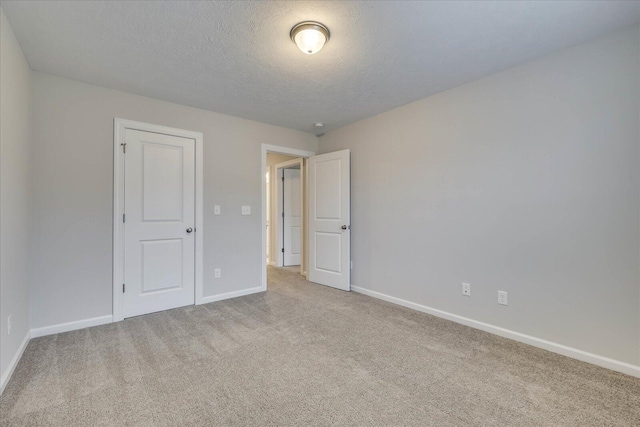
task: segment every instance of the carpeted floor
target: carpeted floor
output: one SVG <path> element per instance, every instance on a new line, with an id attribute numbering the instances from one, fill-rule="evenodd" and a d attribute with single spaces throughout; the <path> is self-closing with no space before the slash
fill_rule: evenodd
<path id="1" fill-rule="evenodd" d="M 370 425 L 469 426 L 473 425 L 534 426 L 640 425 L 640 380 L 354 293 L 348 293 L 309 283 L 293 271 L 270 268 L 268 292 L 200 306 L 178 309 L 106 325 L 32 340 L 0 401 L 1 426 L 50 425 L 122 425 L 241 426 Z"/>

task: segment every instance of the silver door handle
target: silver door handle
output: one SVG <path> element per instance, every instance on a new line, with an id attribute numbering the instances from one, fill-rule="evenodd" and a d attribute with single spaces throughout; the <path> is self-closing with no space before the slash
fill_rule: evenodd
<path id="1" fill-rule="evenodd" d="M 350 229 L 350 227 L 346 225 L 342 225 L 341 228 L 343 230 L 347 230 L 349 227 Z"/>
<path id="2" fill-rule="evenodd" d="M 187 234 L 188 233 L 190 233 L 194 230 L 191 228 L 192 227 L 186 229 Z"/>

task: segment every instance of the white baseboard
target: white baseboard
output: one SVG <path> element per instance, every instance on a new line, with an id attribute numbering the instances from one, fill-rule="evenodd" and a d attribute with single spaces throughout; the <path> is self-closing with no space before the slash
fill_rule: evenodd
<path id="1" fill-rule="evenodd" d="M 221 294 L 206 296 L 201 299 L 199 303 L 204 304 L 238 297 L 256 293 L 262 292 L 266 290 L 261 286 L 237 291 L 235 291 Z"/>
<path id="2" fill-rule="evenodd" d="M 517 332 L 447 312 L 398 298 L 374 291 L 352 285 L 350 290 L 360 293 L 379 299 L 429 314 L 500 336 L 540 348 L 572 358 L 629 375 L 640 378 L 640 366 L 634 365 L 577 349 L 539 338 Z"/>
<path id="3" fill-rule="evenodd" d="M 39 328 L 31 329 L 31 338 L 35 338 L 50 335 L 86 328 L 110 323 L 114 320 L 112 314 L 103 316 L 60 324 Z"/>
<path id="4" fill-rule="evenodd" d="M 5 388 L 14 372 L 29 342 L 30 338 L 30 331 L 27 331 L 25 337 L 14 355 L 5 371 L 2 375 L 0 379 L 0 395 L 4 392 Z"/>

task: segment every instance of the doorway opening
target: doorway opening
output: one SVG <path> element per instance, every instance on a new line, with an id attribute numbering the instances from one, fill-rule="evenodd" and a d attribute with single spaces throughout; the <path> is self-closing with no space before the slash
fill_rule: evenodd
<path id="1" fill-rule="evenodd" d="M 277 146 L 263 145 L 262 155 L 263 171 L 263 201 L 262 205 L 264 230 L 263 239 L 263 288 L 266 289 L 267 279 L 267 265 L 274 267 L 291 269 L 302 275 L 306 275 L 306 239 L 305 190 L 306 176 L 304 167 L 307 158 L 312 156 L 316 153 Z"/>
<path id="2" fill-rule="evenodd" d="M 305 263 L 306 253 L 303 235 L 303 231 L 306 227 L 305 220 L 305 202 L 306 194 L 303 175 L 305 160 L 300 158 L 276 165 L 278 180 L 276 184 L 277 216 L 276 215 L 278 227 L 274 230 L 279 244 L 278 259 L 278 266 L 285 267 L 299 267 L 299 272 L 306 277 Z"/>
<path id="3" fill-rule="evenodd" d="M 295 269 L 309 281 L 347 291 L 350 291 L 350 244 L 351 236 L 350 213 L 350 150 L 344 150 L 318 155 L 310 152 L 262 143 L 262 289 L 267 291 L 267 267 Z M 272 155 L 285 155 L 289 158 L 278 158 Z"/>
<path id="4" fill-rule="evenodd" d="M 267 161 L 274 170 L 275 180 L 272 184 L 274 191 L 270 192 L 270 198 L 269 202 L 273 220 L 269 222 L 270 234 L 268 240 L 272 241 L 272 247 L 270 264 L 279 267 L 298 267 L 300 275 L 306 276 L 306 248 L 305 244 L 306 216 L 305 166 L 306 159 L 300 158 L 291 158 L 279 163 L 273 163 L 283 159 L 281 155 L 267 154 Z"/>

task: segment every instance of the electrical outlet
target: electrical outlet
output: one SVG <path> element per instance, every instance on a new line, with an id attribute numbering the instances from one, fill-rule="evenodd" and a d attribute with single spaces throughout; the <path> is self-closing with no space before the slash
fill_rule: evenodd
<path id="1" fill-rule="evenodd" d="M 471 288 L 470 290 L 471 285 L 468 283 L 462 283 L 462 295 L 467 296 L 471 296 Z"/>
<path id="2" fill-rule="evenodd" d="M 12 315 L 9 315 L 7 321 L 8 335 L 10 335 L 12 330 Z"/>
<path id="3" fill-rule="evenodd" d="M 242 215 L 250 215 L 251 213 L 251 206 L 243 205 L 242 208 Z"/>
<path id="4" fill-rule="evenodd" d="M 498 291 L 498 303 L 502 305 L 508 305 L 508 303 L 507 292 L 503 291 Z"/>
<path id="5" fill-rule="evenodd" d="M 214 271 L 214 278 L 217 278 L 215 279 L 221 278 L 221 270 L 220 268 L 216 268 Z"/>
<path id="6" fill-rule="evenodd" d="M 220 205 L 215 205 L 214 208 L 214 215 L 220 215 L 221 213 L 221 209 Z"/>

